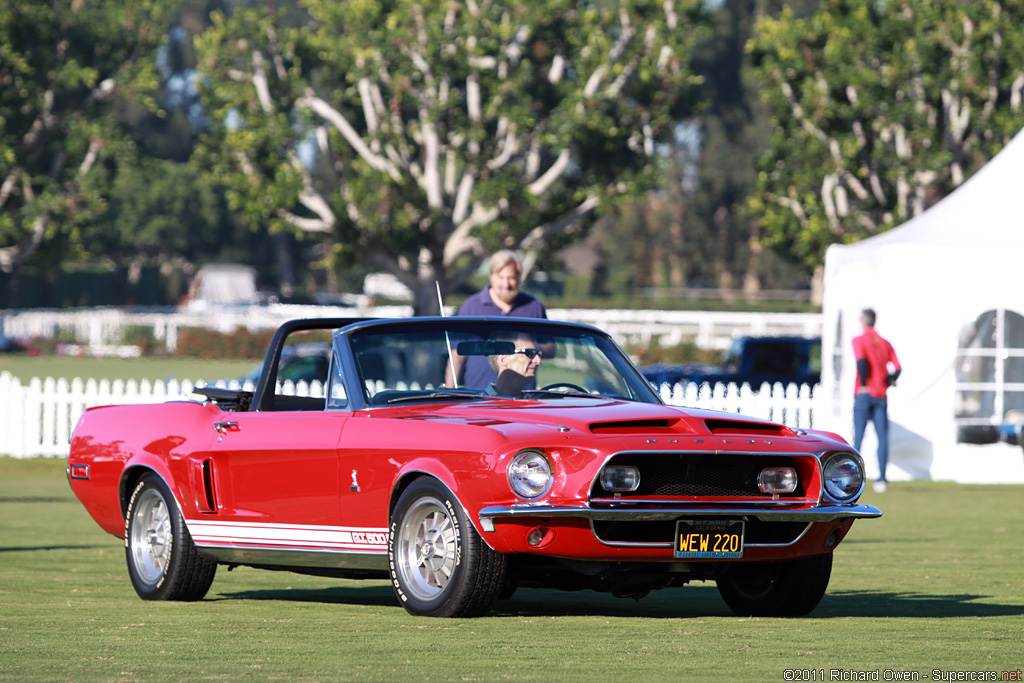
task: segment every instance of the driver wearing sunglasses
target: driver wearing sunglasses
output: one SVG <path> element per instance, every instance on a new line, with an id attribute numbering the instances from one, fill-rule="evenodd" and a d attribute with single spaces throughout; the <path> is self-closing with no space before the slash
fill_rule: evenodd
<path id="1" fill-rule="evenodd" d="M 486 394 L 501 396 L 520 396 L 523 390 L 535 383 L 537 370 L 542 361 L 541 352 L 533 338 L 527 335 L 521 335 L 513 339 L 516 345 L 515 351 L 511 354 L 491 356 L 489 360 L 498 377 L 485 391 Z"/>

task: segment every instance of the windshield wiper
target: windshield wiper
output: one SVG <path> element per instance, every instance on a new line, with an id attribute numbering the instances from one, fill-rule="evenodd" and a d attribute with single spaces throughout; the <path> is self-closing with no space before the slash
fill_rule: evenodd
<path id="1" fill-rule="evenodd" d="M 392 404 L 406 402 L 411 402 L 434 399 L 471 400 L 478 400 L 489 397 L 478 394 L 450 391 L 433 391 L 402 396 L 396 396 L 386 400 L 386 404 Z"/>
<path id="2" fill-rule="evenodd" d="M 525 396 L 566 397 L 588 398 L 595 399 L 607 399 L 608 397 L 603 395 L 572 391 L 561 391 L 541 389 L 526 389 L 521 392 Z"/>

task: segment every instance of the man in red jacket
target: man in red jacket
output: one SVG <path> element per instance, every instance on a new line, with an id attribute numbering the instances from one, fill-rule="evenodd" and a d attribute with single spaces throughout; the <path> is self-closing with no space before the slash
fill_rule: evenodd
<path id="1" fill-rule="evenodd" d="M 861 316 L 862 334 L 852 340 L 857 367 L 856 391 L 854 407 L 854 447 L 859 452 L 868 420 L 873 421 L 878 441 L 878 461 L 880 474 L 874 485 L 874 490 L 879 493 L 887 491 L 886 472 L 889 446 L 887 406 L 887 388 L 894 384 L 901 371 L 901 367 L 891 344 L 877 333 L 874 328 L 876 317 L 875 311 L 869 308 L 863 310 Z"/>

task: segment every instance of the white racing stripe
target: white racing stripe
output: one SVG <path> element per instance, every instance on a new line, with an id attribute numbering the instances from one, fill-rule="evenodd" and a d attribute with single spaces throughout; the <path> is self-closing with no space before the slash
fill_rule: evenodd
<path id="1" fill-rule="evenodd" d="M 201 520 L 185 520 L 194 542 L 200 546 L 252 544 L 264 546 L 298 547 L 361 551 L 387 551 L 387 528 L 342 527 L 238 522 L 217 522 Z"/>

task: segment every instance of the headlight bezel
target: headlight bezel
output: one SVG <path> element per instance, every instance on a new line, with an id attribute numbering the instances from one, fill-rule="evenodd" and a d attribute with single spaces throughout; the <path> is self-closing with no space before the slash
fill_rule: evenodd
<path id="1" fill-rule="evenodd" d="M 511 460 L 506 470 L 506 477 L 510 488 L 515 495 L 525 500 L 536 500 L 547 494 L 553 485 L 555 477 L 553 464 L 550 457 L 543 451 L 533 448 L 529 448 L 518 452 Z M 532 477 L 541 477 L 532 483 L 528 479 Z M 531 472 L 529 462 L 533 462 L 535 470 Z"/>
<path id="2" fill-rule="evenodd" d="M 841 503 L 847 503 L 857 499 L 862 493 L 866 484 L 866 478 L 864 464 L 862 458 L 854 452 L 840 451 L 829 454 L 821 463 L 822 489 L 824 494 L 831 499 Z M 850 493 L 845 493 L 843 488 L 838 484 L 833 483 L 835 479 L 845 476 L 860 480 L 845 488 Z M 836 470 L 844 461 L 848 461 L 845 466 L 853 469 L 846 472 Z"/>

